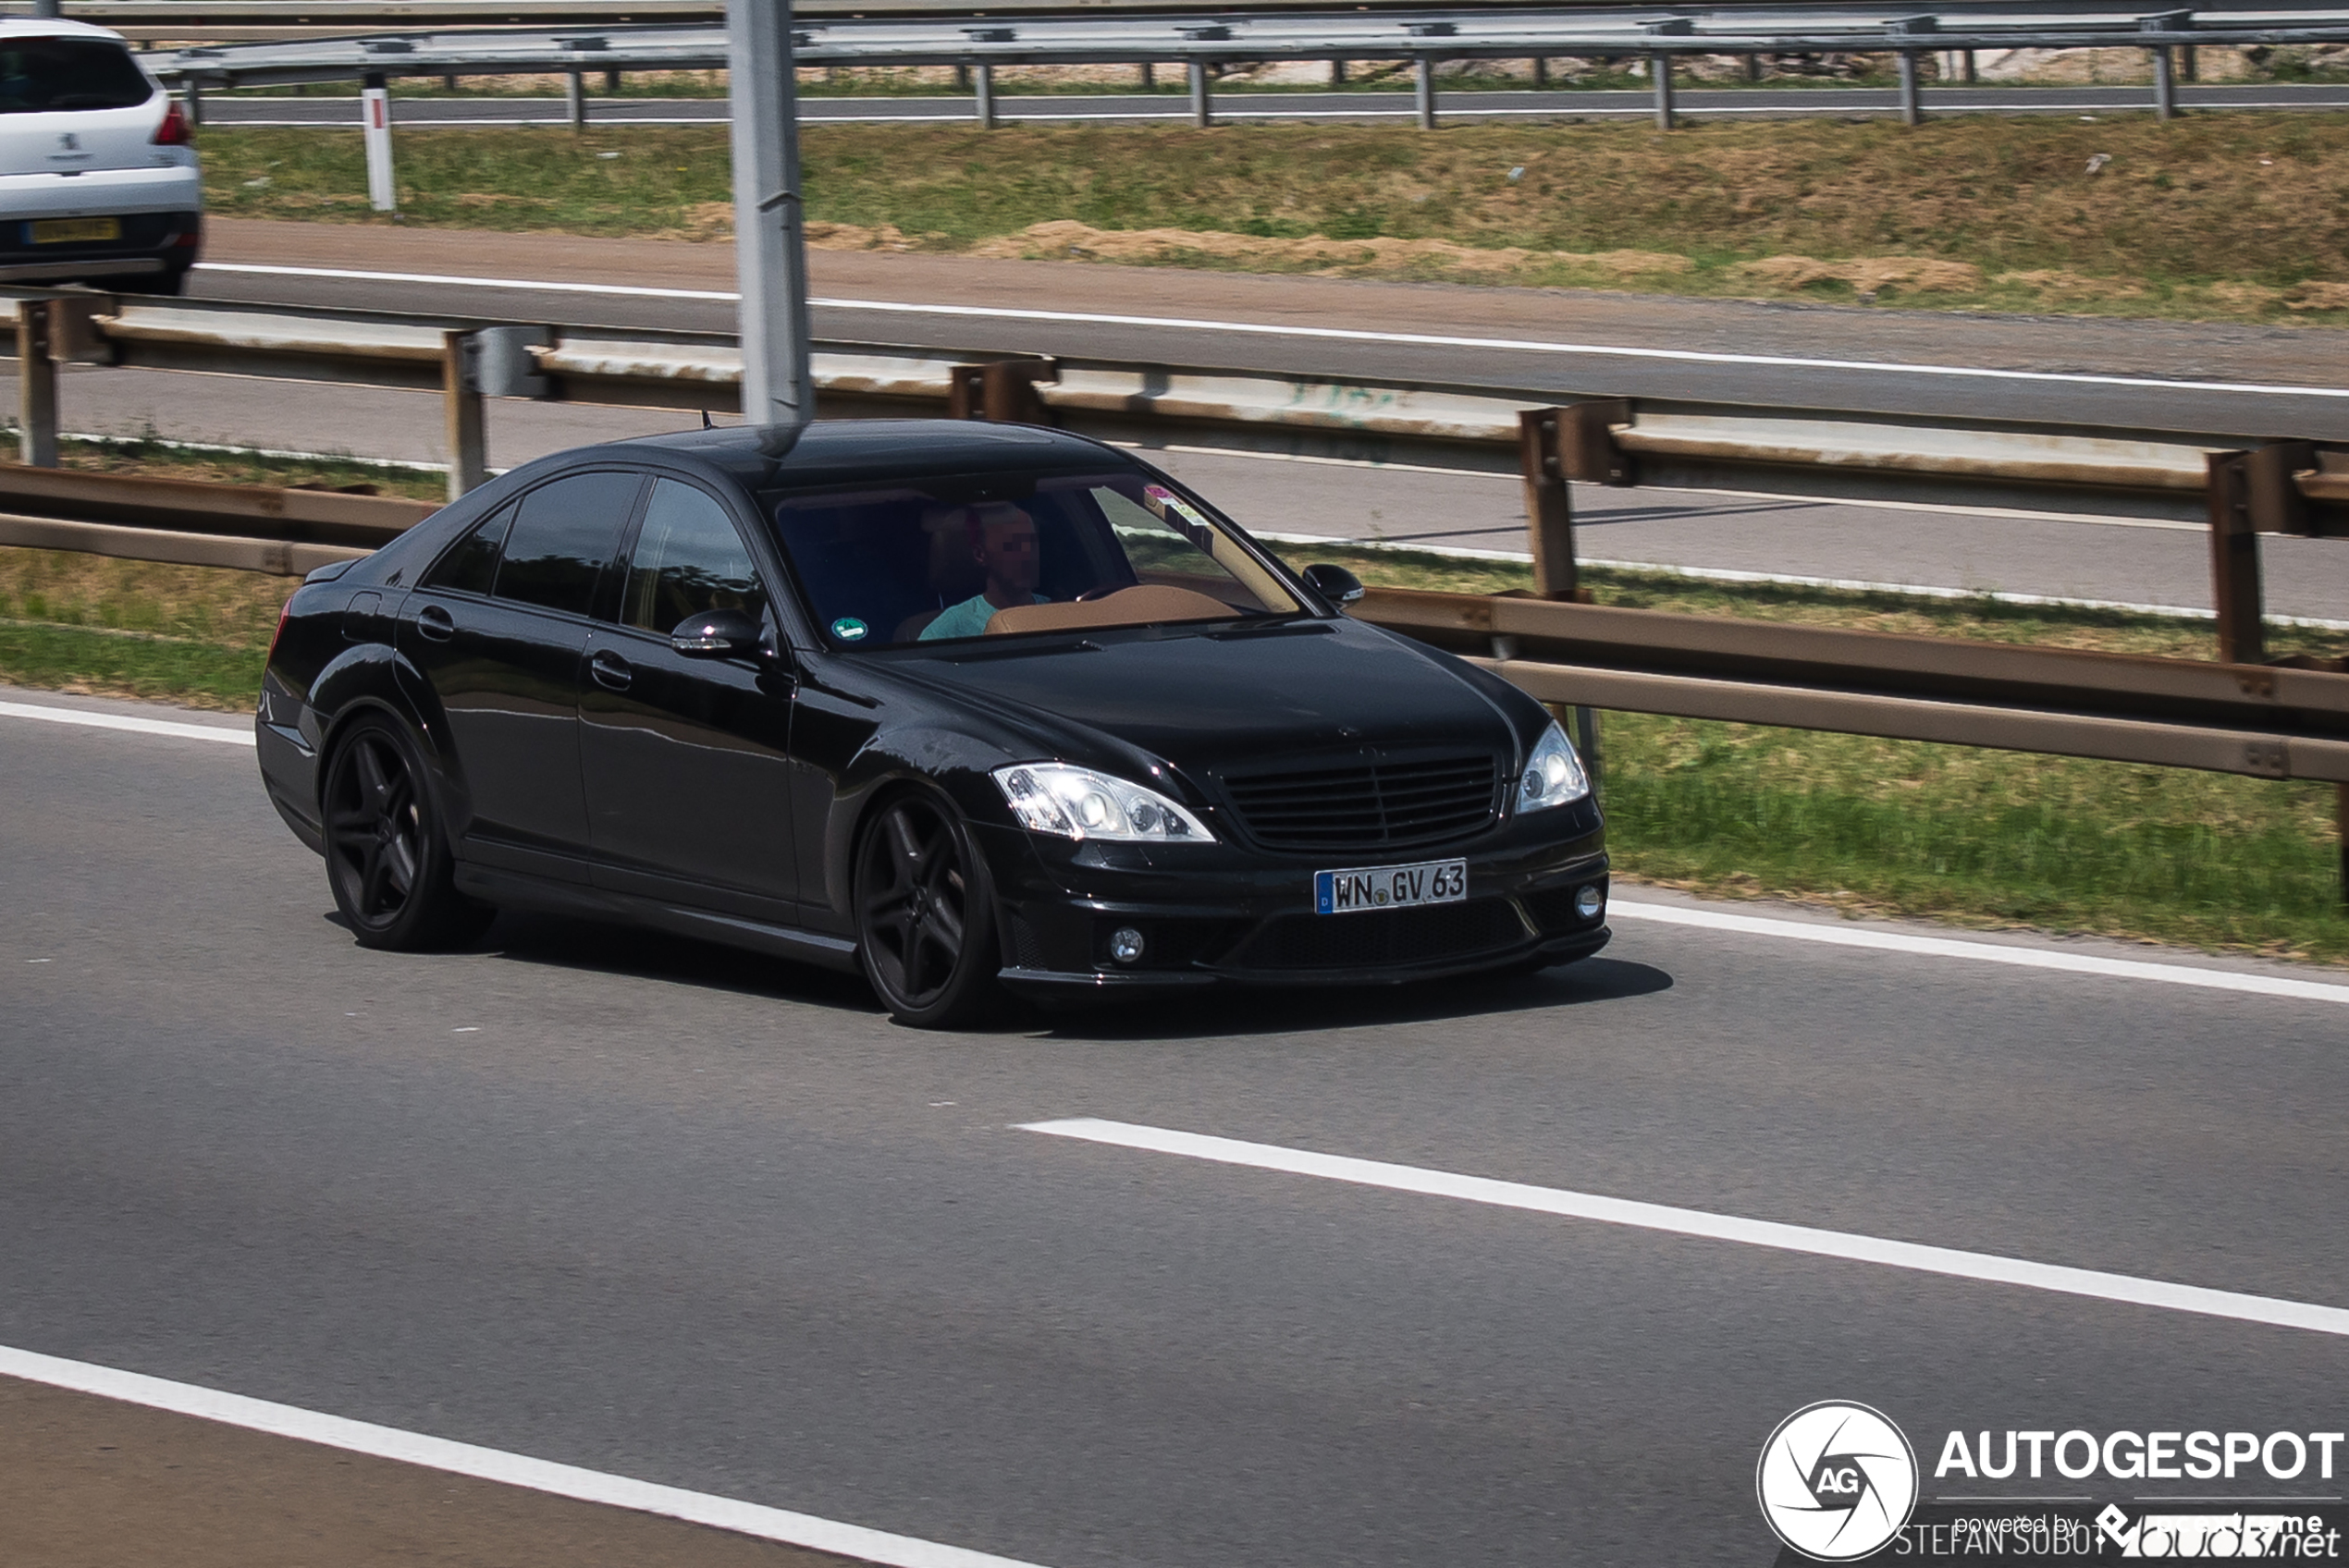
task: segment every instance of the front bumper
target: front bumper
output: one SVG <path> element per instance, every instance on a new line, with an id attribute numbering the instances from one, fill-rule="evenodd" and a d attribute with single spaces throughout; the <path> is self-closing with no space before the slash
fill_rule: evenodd
<path id="1" fill-rule="evenodd" d="M 1608 865 L 1598 813 L 1587 802 L 1507 822 L 1468 844 L 1309 856 L 1262 853 L 1230 844 L 1153 847 L 1071 843 L 1006 827 L 979 828 L 974 833 L 992 872 L 1003 914 L 1002 982 L 1016 991 L 1045 998 L 1233 983 L 1287 986 L 1384 985 L 1568 962 L 1593 954 L 1610 939 L 1604 908 Z M 1315 914 L 1311 889 L 1315 871 L 1456 858 L 1468 862 L 1468 898 L 1460 902 L 1330 915 Z M 1111 953 L 1112 932 L 1138 930 L 1144 950 L 1123 963 Z M 1602 897 L 1600 912 L 1587 919 L 1575 913 L 1576 894 L 1593 886 Z"/>

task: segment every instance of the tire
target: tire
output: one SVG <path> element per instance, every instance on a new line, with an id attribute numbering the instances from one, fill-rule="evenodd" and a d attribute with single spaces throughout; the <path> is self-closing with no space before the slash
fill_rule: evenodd
<path id="1" fill-rule="evenodd" d="M 185 293 L 189 273 L 187 268 L 178 268 L 159 274 L 142 275 L 131 280 L 114 280 L 111 287 L 117 291 L 154 296 L 177 297 Z M 104 288 L 109 287 L 107 280 L 99 280 L 94 286 Z"/>
<path id="2" fill-rule="evenodd" d="M 994 982 L 1001 966 L 992 882 L 956 810 L 942 797 L 927 790 L 901 792 L 883 801 L 861 831 L 854 873 L 859 961 L 872 988 L 896 1023 L 912 1027 L 941 1030 L 970 1024 L 990 1010 L 1002 993 Z"/>
<path id="3" fill-rule="evenodd" d="M 372 715 L 355 720 L 337 741 L 328 761 L 321 803 L 329 881 L 336 903 L 362 947 L 393 950 L 433 950 L 463 946 L 478 937 L 496 913 L 456 891 L 447 832 L 418 751 L 399 724 Z"/>

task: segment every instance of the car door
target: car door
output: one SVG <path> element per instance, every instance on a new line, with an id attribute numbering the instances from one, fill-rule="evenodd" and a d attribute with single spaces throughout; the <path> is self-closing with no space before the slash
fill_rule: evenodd
<path id="1" fill-rule="evenodd" d="M 774 631 L 771 592 L 726 504 L 698 484 L 662 476 L 654 480 L 626 566 L 615 616 L 589 632 L 580 703 L 582 760 L 598 886 L 771 922 L 796 923 L 798 887 L 792 823 L 790 741 L 795 683 Z M 673 649 L 670 634 L 681 622 L 716 609 L 740 609 L 766 631 L 766 650 L 734 656 L 693 655 Z"/>
<path id="2" fill-rule="evenodd" d="M 596 596 L 646 481 L 641 472 L 595 470 L 560 476 L 532 489 L 444 555 L 402 606 L 398 643 L 411 667 L 433 690 L 470 803 L 461 833 L 466 855 L 484 864 L 574 881 L 588 881 L 589 836 L 580 762 L 579 698 L 582 659 Z"/>

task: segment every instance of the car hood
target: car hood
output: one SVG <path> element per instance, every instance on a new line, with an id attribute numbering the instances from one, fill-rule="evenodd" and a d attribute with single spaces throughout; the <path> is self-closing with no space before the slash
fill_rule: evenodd
<path id="1" fill-rule="evenodd" d="M 1489 750 L 1512 766 L 1517 741 L 1510 721 L 1468 670 L 1445 655 L 1342 619 L 1247 631 L 1098 632 L 1085 640 L 1015 649 L 985 646 L 900 663 L 895 671 L 1030 730 L 1045 750 L 1064 755 L 1084 748 L 1071 727 L 1113 739 L 1188 772 L 1211 772 L 1335 752 L 1445 749 Z"/>

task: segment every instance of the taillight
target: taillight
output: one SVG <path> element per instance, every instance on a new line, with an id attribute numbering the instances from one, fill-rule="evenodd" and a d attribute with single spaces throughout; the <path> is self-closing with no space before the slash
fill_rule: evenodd
<path id="1" fill-rule="evenodd" d="M 175 100 L 167 103 L 166 111 L 151 140 L 154 144 L 165 146 L 192 145 L 192 128 L 179 103 Z"/>
<path id="2" fill-rule="evenodd" d="M 281 640 L 284 630 L 290 614 L 291 594 L 289 594 L 281 608 L 277 626 L 272 638 L 270 652 L 273 662 L 277 643 Z"/>

